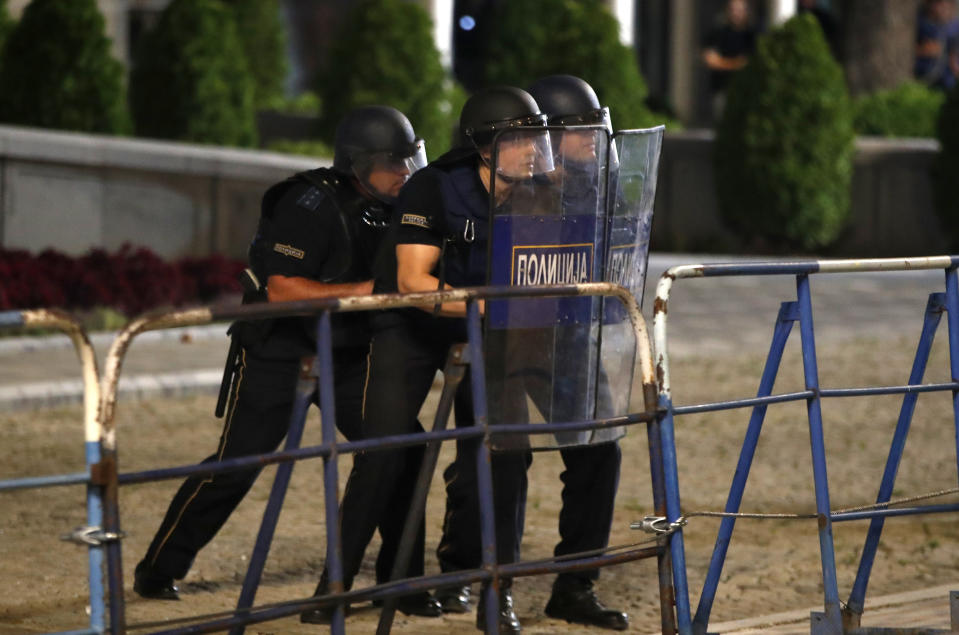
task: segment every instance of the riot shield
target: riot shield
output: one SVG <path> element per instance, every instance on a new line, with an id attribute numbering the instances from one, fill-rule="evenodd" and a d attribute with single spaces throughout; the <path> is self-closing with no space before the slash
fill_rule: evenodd
<path id="1" fill-rule="evenodd" d="M 643 298 L 657 179 L 664 127 L 660 126 L 652 129 L 620 131 L 613 136 L 611 155 L 618 159 L 610 165 L 608 191 L 607 252 L 603 279 L 629 289 L 641 306 Z M 605 370 L 598 378 L 597 399 L 597 417 L 604 418 L 624 415 L 630 411 L 636 346 L 632 326 L 622 303 L 612 297 L 604 300 L 600 350 L 601 367 Z M 596 431 L 592 443 L 615 439 L 622 434 L 617 428 Z"/>
<path id="2" fill-rule="evenodd" d="M 516 154 L 536 155 L 531 148 L 544 134 L 544 129 L 517 129 L 501 133 L 494 142 L 491 168 L 494 173 L 506 166 L 523 165 L 523 170 L 499 171 L 491 186 L 489 284 L 519 286 L 581 283 L 599 280 L 604 262 L 608 136 L 605 127 L 547 128 L 552 156 L 552 170 L 539 171 L 533 157 L 516 161 Z M 599 363 L 599 340 L 602 299 L 594 297 L 567 297 L 563 298 L 523 298 L 487 301 L 486 310 L 486 354 L 488 410 L 490 424 L 582 421 L 595 418 Z M 506 449 L 585 444 L 591 441 L 591 430 L 558 434 L 494 436 L 494 448 Z"/>

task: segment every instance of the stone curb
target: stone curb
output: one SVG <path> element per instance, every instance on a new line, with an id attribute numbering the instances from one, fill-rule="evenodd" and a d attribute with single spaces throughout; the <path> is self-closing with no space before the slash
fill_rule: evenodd
<path id="1" fill-rule="evenodd" d="M 203 340 L 225 338 L 228 326 L 225 322 L 201 326 L 181 327 L 145 332 L 136 336 L 133 343 L 151 343 L 169 341 L 180 341 L 184 339 Z M 71 339 L 66 334 L 52 334 L 43 336 L 24 336 L 0 338 L 0 355 L 14 355 L 36 351 L 74 348 Z M 114 340 L 118 331 L 90 334 L 90 340 L 95 349 L 105 353 Z"/>
<path id="2" fill-rule="evenodd" d="M 204 369 L 194 371 L 128 376 L 121 377 L 118 389 L 118 400 L 142 399 L 162 397 L 179 397 L 197 394 L 217 394 L 222 378 L 222 369 Z M 34 382 L 0 387 L 0 412 L 20 411 L 38 408 L 66 406 L 83 403 L 83 386 L 81 380 L 59 380 L 61 381 Z"/>

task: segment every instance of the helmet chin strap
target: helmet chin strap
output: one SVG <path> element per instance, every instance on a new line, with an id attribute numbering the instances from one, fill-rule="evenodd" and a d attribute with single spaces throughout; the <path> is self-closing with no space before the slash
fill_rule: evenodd
<path id="1" fill-rule="evenodd" d="M 354 174 L 351 179 L 355 187 L 360 194 L 369 200 L 378 203 L 390 205 L 395 204 L 395 199 L 379 193 L 377 193 L 373 187 L 366 184 L 357 177 Z"/>
<path id="2" fill-rule="evenodd" d="M 489 171 L 491 178 L 497 178 L 506 183 L 511 185 L 523 180 L 522 178 L 514 177 L 494 171 L 491 164 L 490 160 L 477 148 L 478 155 L 481 161 Z"/>

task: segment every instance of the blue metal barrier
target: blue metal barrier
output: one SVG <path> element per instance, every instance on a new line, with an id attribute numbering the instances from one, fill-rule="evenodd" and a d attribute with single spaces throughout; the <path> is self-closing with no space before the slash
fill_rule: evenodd
<path id="1" fill-rule="evenodd" d="M 161 633 L 202 633 L 228 629 L 241 634 L 246 625 L 292 615 L 317 606 L 337 605 L 330 628 L 333 633 L 345 633 L 344 606 L 349 602 L 393 597 L 439 587 L 488 580 L 491 595 L 502 578 L 587 569 L 651 557 L 659 559 L 661 596 L 672 598 L 667 535 L 650 541 L 652 546 L 632 545 L 543 561 L 496 564 L 489 440 L 492 435 L 509 433 L 550 434 L 565 430 L 647 423 L 651 442 L 659 436 L 652 357 L 644 321 L 634 297 L 624 288 L 607 282 L 543 287 L 489 287 L 416 294 L 367 296 L 283 303 L 194 309 L 169 313 L 148 314 L 130 323 L 115 339 L 106 358 L 100 412 L 101 462 L 92 470 L 106 486 L 104 531 L 120 533 L 117 489 L 121 485 L 202 473 L 208 474 L 276 463 L 280 464 L 235 612 L 150 624 L 126 625 L 120 546 L 115 543 L 108 553 L 110 596 L 110 631 L 116 634 L 135 629 L 171 627 Z M 153 329 L 243 319 L 257 319 L 293 315 L 318 315 L 318 346 L 316 366 L 301 377 L 287 441 L 283 451 L 202 464 L 123 474 L 117 473 L 114 413 L 119 376 L 126 351 L 136 334 Z M 547 424 L 489 425 L 486 414 L 486 392 L 478 298 L 603 295 L 617 298 L 625 307 L 635 333 L 646 411 L 603 420 Z M 483 556 L 481 569 L 402 580 L 344 592 L 338 530 L 337 456 L 366 449 L 381 449 L 468 438 L 483 438 L 477 453 Z M 470 374 L 476 426 L 340 443 L 335 442 L 330 315 L 332 311 L 355 311 L 414 306 L 431 306 L 444 302 L 466 302 Z M 323 457 L 327 528 L 327 556 L 331 594 L 258 607 L 252 605 L 295 459 Z M 318 386 L 322 413 L 322 445 L 299 448 L 309 395 Z M 665 514 L 663 463 L 658 447 L 650 444 L 654 502 L 659 513 Z M 492 595 L 487 597 L 487 626 L 494 633 L 498 630 L 497 603 Z M 664 633 L 676 632 L 672 602 L 662 601 Z"/>
<path id="2" fill-rule="evenodd" d="M 102 486 L 91 481 L 88 473 L 101 461 L 98 411 L 100 398 L 100 387 L 96 359 L 91 343 L 79 320 L 65 312 L 48 309 L 0 312 L 0 328 L 55 328 L 64 332 L 70 337 L 79 358 L 83 382 L 85 457 L 88 472 L 0 480 L 0 492 L 22 489 L 85 483 L 87 487 L 86 501 L 87 515 L 87 526 L 79 528 L 64 538 L 88 546 L 88 578 L 90 607 L 89 628 L 68 632 L 79 635 L 105 633 L 106 600 L 103 585 L 104 545 L 116 541 L 120 536 L 103 530 Z"/>
<path id="3" fill-rule="evenodd" d="M 717 538 L 695 616 L 691 619 L 681 531 L 671 542 L 679 633 L 706 633 L 710 613 L 768 404 L 806 400 L 816 497 L 816 514 L 804 516 L 818 518 L 824 601 L 824 614 L 814 614 L 819 633 L 867 632 L 858 628 L 868 579 L 886 516 L 957 511 L 958 505 L 937 505 L 903 509 L 888 509 L 896 474 L 918 393 L 952 390 L 957 443 L 959 439 L 959 383 L 920 384 L 942 310 L 947 311 L 952 378 L 959 378 L 959 294 L 956 271 L 959 256 L 944 256 L 923 258 L 850 260 L 689 265 L 670 268 L 659 280 L 654 311 L 654 335 L 660 407 L 665 411 L 662 421 L 667 522 L 684 522 L 680 504 L 673 430 L 676 415 L 753 407 L 726 505 Z M 774 328 L 771 344 L 755 398 L 679 407 L 672 404 L 667 347 L 667 307 L 672 283 L 681 278 L 750 275 L 796 275 L 797 300 L 782 303 Z M 926 310 L 924 324 L 910 378 L 907 386 L 843 389 L 821 389 L 819 385 L 809 275 L 821 273 L 909 270 L 914 269 L 945 269 L 945 293 L 931 294 Z M 823 398 L 863 396 L 876 394 L 905 394 L 904 400 L 875 506 L 865 511 L 831 512 L 820 404 Z M 840 607 L 832 533 L 832 522 L 872 518 L 856 581 L 845 610 Z M 787 394 L 771 394 L 792 324 L 799 321 L 806 390 Z"/>

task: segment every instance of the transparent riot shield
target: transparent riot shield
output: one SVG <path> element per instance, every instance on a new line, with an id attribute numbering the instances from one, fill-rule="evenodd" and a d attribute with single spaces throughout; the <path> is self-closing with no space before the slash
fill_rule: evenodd
<path id="1" fill-rule="evenodd" d="M 523 286 L 582 283 L 599 280 L 604 262 L 608 136 L 605 127 L 583 127 L 520 129 L 502 132 L 494 142 L 491 169 L 498 174 L 491 186 L 489 284 Z M 486 304 L 486 362 L 489 419 L 492 424 L 541 422 L 554 423 L 590 420 L 595 416 L 602 300 L 595 297 L 493 299 Z M 591 431 L 494 438 L 494 447 L 501 449 L 584 444 L 591 442 Z M 549 140 L 553 164 L 539 157 L 545 136 Z"/>
<path id="2" fill-rule="evenodd" d="M 609 170 L 608 198 L 607 247 L 603 279 L 629 289 L 641 306 L 643 298 L 658 171 L 664 128 L 660 126 L 652 129 L 621 131 L 614 135 L 610 155 L 616 157 Z M 630 412 L 636 347 L 633 329 L 622 303 L 610 297 L 604 301 L 600 351 L 602 373 L 598 376 L 597 399 L 597 417 L 604 418 L 624 415 Z M 616 428 L 596 431 L 592 443 L 611 440 L 623 434 Z M 636 404 L 632 410 L 642 410 L 643 404 Z"/>

